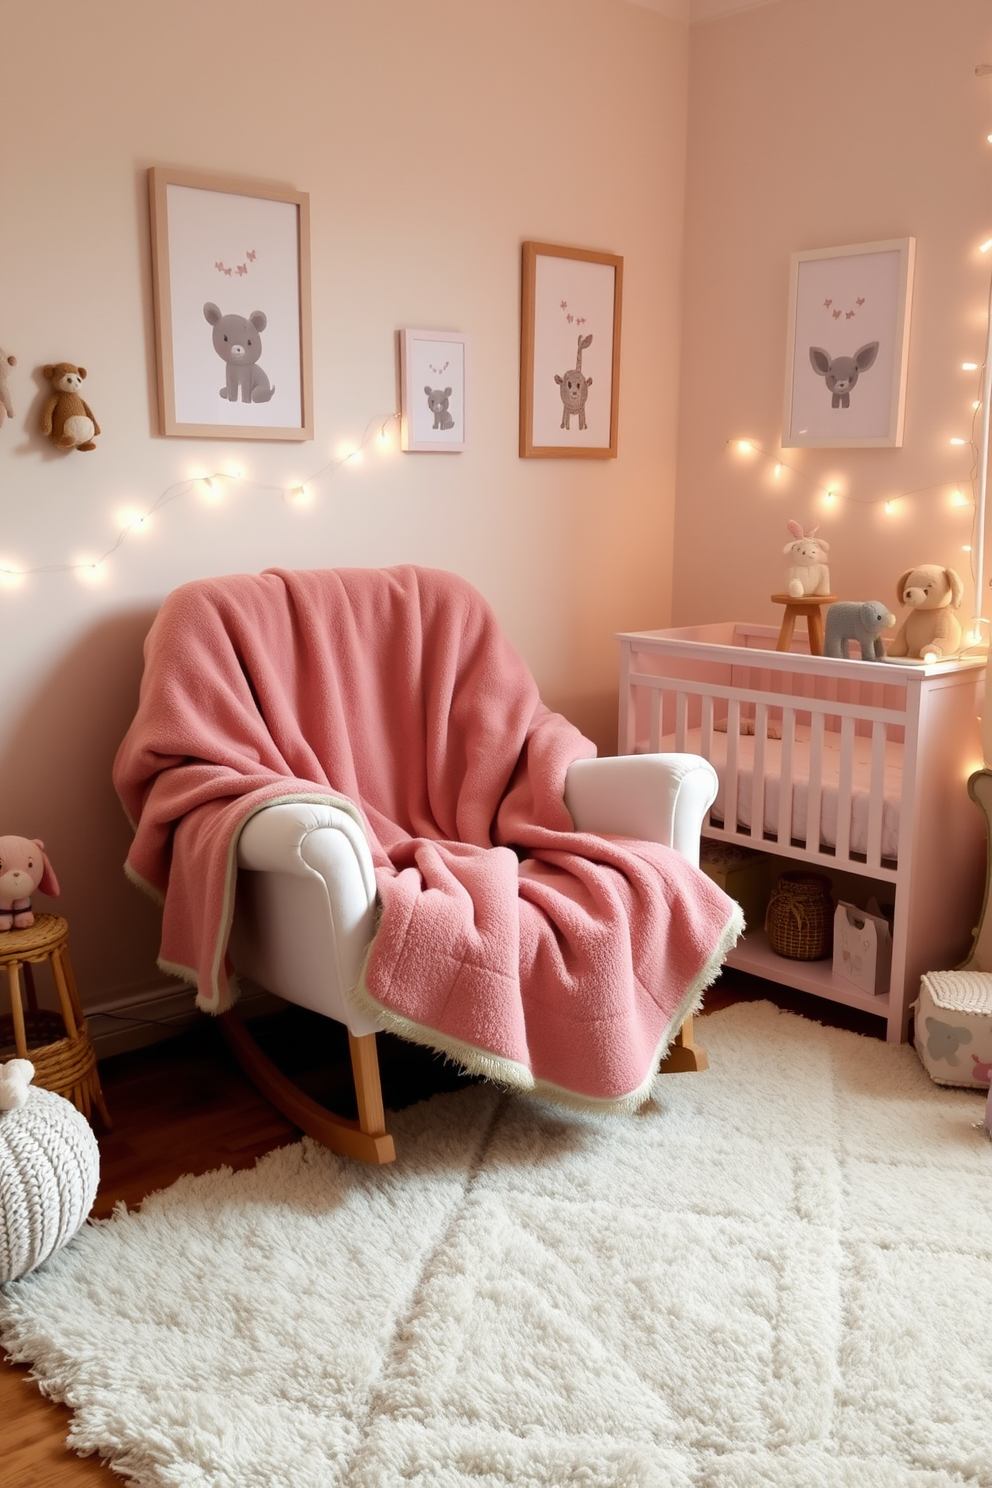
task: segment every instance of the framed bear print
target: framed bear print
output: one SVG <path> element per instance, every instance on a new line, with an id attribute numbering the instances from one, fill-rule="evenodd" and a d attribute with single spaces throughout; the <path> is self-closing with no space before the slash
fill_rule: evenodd
<path id="1" fill-rule="evenodd" d="M 401 398 L 401 449 L 407 452 L 460 452 L 466 448 L 466 409 L 468 341 L 466 336 L 456 333 L 405 329 L 399 333 Z"/>
<path id="2" fill-rule="evenodd" d="M 797 252 L 791 255 L 784 414 L 783 446 L 820 448 L 895 447 L 902 446 L 915 238 L 903 238 L 837 248 Z"/>
<path id="3" fill-rule="evenodd" d="M 607 253 L 528 241 L 523 244 L 521 319 L 520 456 L 525 457 L 616 458 L 617 451 L 623 258 Z"/>
<path id="4" fill-rule="evenodd" d="M 160 429 L 165 436 L 304 441 L 313 438 L 310 297 L 309 203 L 307 194 L 265 183 L 152 166 L 149 184 Z"/>

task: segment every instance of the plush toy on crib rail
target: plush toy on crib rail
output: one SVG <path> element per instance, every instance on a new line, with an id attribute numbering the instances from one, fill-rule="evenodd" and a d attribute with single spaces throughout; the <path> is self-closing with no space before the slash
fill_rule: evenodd
<path id="1" fill-rule="evenodd" d="M 824 657 L 849 659 L 849 641 L 855 641 L 860 647 L 862 661 L 873 661 L 883 658 L 886 653 L 879 632 L 895 623 L 895 618 L 879 600 L 862 602 L 837 602 L 827 608 L 825 622 Z"/>
<path id="2" fill-rule="evenodd" d="M 793 599 L 808 595 L 825 595 L 830 593 L 830 582 L 827 555 L 829 545 L 826 541 L 816 538 L 817 526 L 812 526 L 805 534 L 799 522 L 790 519 L 787 524 L 793 539 L 783 550 L 790 560 L 786 578 L 786 591 Z"/>
<path id="3" fill-rule="evenodd" d="M 910 613 L 905 617 L 888 649 L 888 656 L 940 660 L 956 655 L 961 648 L 962 628 L 952 611 L 960 607 L 964 592 L 962 580 L 955 570 L 934 564 L 924 564 L 903 573 L 897 582 L 897 593 L 900 603 L 910 607 Z"/>
<path id="4" fill-rule="evenodd" d="M 0 836 L 0 932 L 31 927 L 36 922 L 31 906 L 31 896 L 35 889 L 54 897 L 59 895 L 59 885 L 44 850 L 44 845 L 40 840 L 14 836 Z"/>

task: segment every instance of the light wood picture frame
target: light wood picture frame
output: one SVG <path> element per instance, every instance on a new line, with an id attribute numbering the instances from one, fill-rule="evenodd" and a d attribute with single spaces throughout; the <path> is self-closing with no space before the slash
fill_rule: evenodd
<path id="1" fill-rule="evenodd" d="M 915 239 L 908 237 L 840 247 L 796 252 L 791 255 L 782 447 L 838 448 L 901 447 L 903 440 Z"/>
<path id="2" fill-rule="evenodd" d="M 401 449 L 406 452 L 458 453 L 466 447 L 468 337 L 460 333 L 405 329 L 399 332 L 401 400 Z"/>
<path id="3" fill-rule="evenodd" d="M 309 196 L 294 189 L 225 175 L 154 166 L 148 169 L 160 429 L 163 436 L 301 441 L 313 439 L 312 357 L 309 219 Z"/>
<path id="4" fill-rule="evenodd" d="M 520 426 L 519 456 L 526 458 L 613 458 L 617 457 L 619 401 L 623 258 L 614 254 L 526 240 L 522 246 Z"/>

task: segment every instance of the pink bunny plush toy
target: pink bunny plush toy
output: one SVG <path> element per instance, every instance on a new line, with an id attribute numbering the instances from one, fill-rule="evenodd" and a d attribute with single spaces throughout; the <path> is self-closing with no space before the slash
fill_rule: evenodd
<path id="1" fill-rule="evenodd" d="M 31 927 L 36 921 L 31 909 L 31 896 L 35 889 L 55 897 L 60 892 L 58 883 L 44 850 L 44 843 L 18 836 L 0 836 L 0 932 Z"/>
<path id="2" fill-rule="evenodd" d="M 825 595 L 830 593 L 829 570 L 827 564 L 828 543 L 816 537 L 817 527 L 813 526 L 805 533 L 798 522 L 790 519 L 787 524 L 792 539 L 783 550 L 790 560 L 786 578 L 787 592 L 793 599 L 808 595 Z"/>

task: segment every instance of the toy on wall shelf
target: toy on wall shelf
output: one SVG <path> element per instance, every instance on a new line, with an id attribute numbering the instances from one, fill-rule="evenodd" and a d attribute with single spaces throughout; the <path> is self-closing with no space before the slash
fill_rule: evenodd
<path id="1" fill-rule="evenodd" d="M 793 539 L 782 550 L 790 559 L 786 577 L 786 591 L 792 598 L 799 598 L 806 595 L 825 595 L 830 593 L 829 570 L 827 564 L 828 543 L 816 537 L 817 527 L 812 527 L 805 533 L 798 522 L 789 520 L 787 525 Z"/>
<path id="2" fill-rule="evenodd" d="M 67 362 L 44 366 L 44 376 L 52 383 L 53 391 L 43 410 L 40 428 L 43 434 L 50 437 L 59 449 L 87 451 L 96 448 L 94 437 L 101 432 L 92 411 L 78 392 L 82 382 L 86 375 L 86 369 Z"/>
<path id="3" fill-rule="evenodd" d="M 8 383 L 8 368 L 16 365 L 16 359 L 13 355 L 9 355 L 0 348 L 0 427 L 7 416 L 13 418 L 14 414 Z"/>
<path id="4" fill-rule="evenodd" d="M 860 647 L 862 661 L 874 661 L 882 658 L 885 653 L 879 632 L 895 623 L 895 618 L 879 600 L 860 602 L 836 602 L 826 610 L 824 656 L 832 658 L 849 659 L 848 642 L 855 641 Z"/>
<path id="5" fill-rule="evenodd" d="M 58 883 L 40 840 L 8 835 L 0 837 L 0 932 L 31 927 L 36 921 L 31 909 L 31 895 L 37 890 L 54 897 L 60 894 Z"/>
<path id="6" fill-rule="evenodd" d="M 888 649 L 888 657 L 906 657 L 910 659 L 943 659 L 956 655 L 960 649 L 963 629 L 952 611 L 960 607 L 963 596 L 963 582 L 955 570 L 935 564 L 924 564 L 903 573 L 896 584 L 899 603 L 910 607 L 910 613 L 905 617 Z"/>

